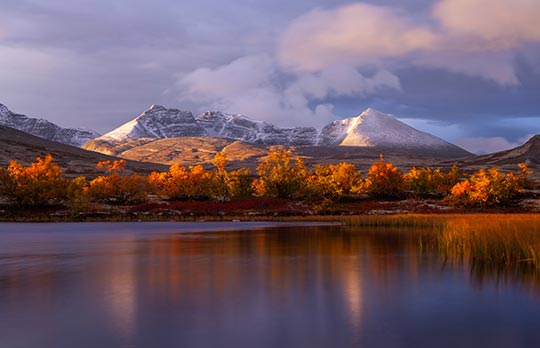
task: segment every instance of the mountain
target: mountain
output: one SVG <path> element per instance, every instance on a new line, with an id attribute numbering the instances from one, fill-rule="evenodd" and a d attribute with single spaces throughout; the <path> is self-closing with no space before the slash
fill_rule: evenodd
<path id="1" fill-rule="evenodd" d="M 156 139 L 163 138 L 198 137 L 207 136 L 239 140 L 255 144 L 274 145 L 315 145 L 319 131 L 312 127 L 280 128 L 266 122 L 253 120 L 243 115 L 235 115 L 218 112 L 207 112 L 200 115 L 195 118 L 191 112 L 174 109 L 170 109 L 157 105 L 152 105 L 149 109 L 131 121 L 96 139 L 98 143 L 104 141 L 116 144 L 130 140 L 145 138 L 152 138 Z"/>
<path id="2" fill-rule="evenodd" d="M 391 116 L 369 108 L 356 117 L 335 121 L 328 125 L 322 129 L 319 144 L 324 145 L 359 146 L 374 147 L 372 146 L 385 147 L 418 148 L 451 148 L 459 152 L 460 148 L 430 134 L 419 131 L 413 128 Z M 463 150 L 463 155 L 468 154 Z"/>
<path id="3" fill-rule="evenodd" d="M 50 141 L 9 127 L 0 126 L 0 167 L 6 167 L 10 160 L 15 160 L 26 165 L 35 161 L 36 157 L 43 157 L 50 153 L 53 156 L 54 160 L 64 171 L 66 176 L 71 177 L 82 175 L 92 178 L 103 173 L 95 168 L 98 162 L 118 159 L 117 157 L 113 157 L 57 142 Z M 167 170 L 166 166 L 153 163 L 143 163 L 127 160 L 126 170 L 144 174 L 153 171 L 158 171 Z"/>
<path id="4" fill-rule="evenodd" d="M 492 165 L 514 165 L 520 163 L 524 163 L 528 165 L 536 166 L 540 165 L 540 135 L 534 135 L 524 144 L 512 149 L 490 154 L 469 158 L 464 161 L 465 164 Z"/>
<path id="5" fill-rule="evenodd" d="M 332 146 L 395 148 L 427 151 L 431 151 L 442 157 L 461 157 L 471 155 L 467 151 L 427 133 L 421 132 L 390 116 L 369 108 L 358 116 L 332 122 L 321 130 L 311 127 L 281 128 L 267 122 L 253 120 L 243 115 L 236 115 L 219 112 L 206 112 L 195 117 L 189 112 L 153 105 L 152 107 L 133 120 L 106 134 L 91 141 L 85 145 L 85 149 L 111 154 L 117 153 L 113 150 L 127 141 L 139 139 L 153 139 L 209 136 L 243 141 L 247 143 L 264 145 L 309 146 Z"/>
<path id="6" fill-rule="evenodd" d="M 250 143 L 268 145 L 316 145 L 318 140 L 319 132 L 316 128 L 310 127 L 280 128 L 273 125 L 267 122 L 253 120 L 243 115 L 226 114 L 221 112 L 206 112 L 196 117 L 197 122 L 204 128 L 208 136 L 235 139 Z"/>
<path id="7" fill-rule="evenodd" d="M 149 109 L 134 119 L 106 134 L 97 139 L 115 142 L 123 142 L 136 139 L 145 138 L 169 138 L 189 136 L 207 136 L 206 132 L 203 127 L 197 123 L 192 113 L 188 111 L 183 111 L 176 109 L 167 109 L 162 106 L 156 105 L 152 105 Z"/>
<path id="8" fill-rule="evenodd" d="M 0 125 L 12 128 L 49 140 L 58 142 L 69 145 L 80 147 L 90 140 L 100 136 L 97 132 L 91 130 L 81 129 L 63 128 L 44 119 L 30 118 L 24 115 L 11 112 L 5 105 L 0 104 Z"/>

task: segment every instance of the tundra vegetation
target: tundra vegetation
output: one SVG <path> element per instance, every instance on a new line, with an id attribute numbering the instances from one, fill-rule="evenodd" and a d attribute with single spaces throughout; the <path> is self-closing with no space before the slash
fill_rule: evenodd
<path id="1" fill-rule="evenodd" d="M 52 205 L 64 205 L 74 212 L 92 208 L 99 204 L 131 206 L 154 200 L 185 202 L 213 201 L 218 202 L 240 201 L 248 199 L 280 199 L 324 204 L 329 205 L 337 202 L 407 198 L 412 196 L 418 198 L 430 197 L 442 200 L 445 204 L 461 207 L 485 207 L 509 204 L 525 189 L 534 186 L 529 179 L 530 171 L 525 164 L 520 164 L 516 172 L 504 174 L 495 168 L 483 169 L 469 175 L 462 173 L 456 166 L 445 172 L 439 169 L 423 168 L 413 168 L 406 172 L 401 171 L 381 156 L 363 176 L 351 163 L 320 165 L 310 168 L 299 158 L 294 157 L 289 150 L 272 151 L 263 159 L 254 174 L 247 167 L 231 171 L 227 170 L 227 159 L 224 153 L 216 153 L 213 163 L 213 169 L 209 170 L 199 165 L 186 168 L 174 163 L 167 172 L 154 172 L 145 176 L 127 172 L 125 160 L 99 162 L 96 167 L 104 173 L 90 181 L 83 177 L 64 179 L 62 170 L 55 164 L 51 155 L 38 159 L 27 167 L 13 160 L 6 168 L 0 168 L 0 196 L 15 206 L 28 208 Z"/>

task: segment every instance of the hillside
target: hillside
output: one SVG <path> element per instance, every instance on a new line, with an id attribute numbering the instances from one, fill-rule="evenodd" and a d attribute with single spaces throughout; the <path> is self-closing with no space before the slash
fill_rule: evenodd
<path id="1" fill-rule="evenodd" d="M 54 158 L 55 162 L 65 171 L 66 176 L 73 176 L 84 175 L 90 178 L 101 173 L 95 169 L 96 164 L 100 161 L 114 160 L 118 158 L 47 140 L 8 127 L 0 126 L 0 166 L 4 167 L 8 165 L 10 160 L 15 160 L 26 165 L 34 161 L 37 156 L 42 157 L 50 153 Z M 148 173 L 154 170 L 163 170 L 168 167 L 153 163 L 141 163 L 133 161 L 127 161 L 127 170 L 140 173 Z"/>

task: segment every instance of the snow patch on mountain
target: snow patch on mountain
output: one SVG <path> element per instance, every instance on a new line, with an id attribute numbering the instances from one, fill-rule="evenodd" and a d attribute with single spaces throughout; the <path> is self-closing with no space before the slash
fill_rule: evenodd
<path id="1" fill-rule="evenodd" d="M 25 115 L 13 113 L 4 105 L 0 103 L 0 125 L 12 128 L 49 140 L 73 146 L 80 147 L 89 141 L 99 136 L 99 133 L 92 130 L 84 129 L 63 128 L 53 123 L 43 119 L 31 118 Z"/>

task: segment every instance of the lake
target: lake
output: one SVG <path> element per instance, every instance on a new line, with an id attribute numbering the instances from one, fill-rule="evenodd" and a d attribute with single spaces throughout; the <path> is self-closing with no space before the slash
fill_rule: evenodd
<path id="1" fill-rule="evenodd" d="M 437 248 L 424 248 L 424 241 L 432 237 L 433 231 L 411 229 L 322 226 L 312 224 L 222 223 L 98 223 L 0 224 L 0 347 L 78 348 L 89 347 L 366 347 L 534 347 L 540 342 L 540 286 L 536 277 L 529 274 L 473 267 L 467 262 L 452 262 L 438 254 Z"/>

